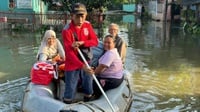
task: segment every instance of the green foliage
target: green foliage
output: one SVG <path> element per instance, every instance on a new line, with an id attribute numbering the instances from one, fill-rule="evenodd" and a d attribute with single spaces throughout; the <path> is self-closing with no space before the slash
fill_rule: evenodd
<path id="1" fill-rule="evenodd" d="M 183 11 L 181 16 L 185 16 L 187 18 L 184 24 L 183 23 L 183 28 L 186 33 L 193 34 L 200 34 L 200 25 L 196 20 L 195 13 L 196 12 L 190 9 L 186 10 Z"/>
<path id="2" fill-rule="evenodd" d="M 188 19 L 185 21 L 193 21 L 191 22 L 195 21 L 195 11 L 190 9 L 186 9 L 188 10 L 183 10 L 181 14 L 182 17 L 186 17 Z"/>
<path id="3" fill-rule="evenodd" d="M 72 5 L 78 2 L 85 4 L 87 7 L 87 9 L 90 13 L 94 7 L 96 9 L 103 7 L 107 7 L 110 3 L 111 4 L 113 3 L 109 0 L 97 0 L 93 1 L 89 0 L 60 0 L 59 2 L 63 5 L 58 9 L 61 11 L 71 11 L 71 9 Z M 44 3 L 49 5 L 49 8 L 51 8 L 56 4 L 53 4 L 53 0 L 41 0 L 45 2 Z"/>
<path id="4" fill-rule="evenodd" d="M 41 27 L 36 30 L 36 32 L 40 32 L 40 34 L 44 34 L 46 30 L 48 30 L 50 26 L 48 25 L 42 25 Z"/>
<path id="5" fill-rule="evenodd" d="M 58 6 L 56 9 L 60 11 L 71 11 L 71 9 L 72 5 L 78 2 L 85 4 L 87 7 L 88 12 L 90 12 L 94 9 L 98 9 L 102 7 L 105 8 L 106 8 L 113 5 L 118 4 L 129 3 L 131 3 L 129 2 L 133 0 L 93 0 L 95 1 L 89 0 L 57 0 L 58 2 L 62 4 L 63 5 L 58 8 Z M 55 0 L 42 0 L 46 5 L 47 3 L 50 9 L 53 9 L 51 8 L 55 9 L 55 8 L 53 8 L 57 6 L 54 3 L 56 2 L 52 2 Z"/>
<path id="6" fill-rule="evenodd" d="M 28 29 L 24 27 L 24 24 L 15 24 L 14 28 L 12 28 L 12 31 L 20 32 L 23 31 L 30 31 Z"/>
<path id="7" fill-rule="evenodd" d="M 195 34 L 200 34 L 200 25 L 194 22 L 188 23 L 189 22 L 185 22 L 183 26 L 183 28 L 186 33 Z"/>

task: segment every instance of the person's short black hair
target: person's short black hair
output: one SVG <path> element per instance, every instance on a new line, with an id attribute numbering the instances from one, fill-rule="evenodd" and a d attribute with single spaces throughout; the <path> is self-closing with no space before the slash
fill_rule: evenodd
<path id="1" fill-rule="evenodd" d="M 111 35 L 106 35 L 105 38 L 109 38 L 107 37 L 113 38 L 113 36 Z"/>

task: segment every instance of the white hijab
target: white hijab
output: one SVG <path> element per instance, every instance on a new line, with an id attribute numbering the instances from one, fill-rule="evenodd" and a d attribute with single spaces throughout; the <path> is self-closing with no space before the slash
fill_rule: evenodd
<path id="1" fill-rule="evenodd" d="M 64 60 L 65 58 L 64 50 L 62 46 L 62 45 L 58 39 L 57 40 L 56 35 L 54 31 L 52 30 L 47 30 L 45 33 L 45 34 L 42 41 L 41 40 L 41 44 L 38 51 L 37 55 L 37 59 L 39 58 L 40 54 L 43 54 L 47 56 L 47 59 L 51 59 L 55 56 L 59 54 Z M 56 40 L 54 44 L 53 45 L 49 45 L 48 43 L 48 39 L 50 38 L 55 38 Z"/>

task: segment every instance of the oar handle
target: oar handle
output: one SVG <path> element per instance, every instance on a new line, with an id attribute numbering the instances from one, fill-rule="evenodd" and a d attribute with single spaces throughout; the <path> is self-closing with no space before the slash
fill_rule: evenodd
<path id="1" fill-rule="evenodd" d="M 102 93 L 106 99 L 111 108 L 113 112 L 115 112 L 115 110 L 112 105 L 110 101 L 102 88 L 95 75 L 96 74 L 92 74 L 93 77 L 95 81 Z M 79 54 L 86 65 L 89 69 L 91 68 L 83 55 L 79 48 L 77 49 Z"/>

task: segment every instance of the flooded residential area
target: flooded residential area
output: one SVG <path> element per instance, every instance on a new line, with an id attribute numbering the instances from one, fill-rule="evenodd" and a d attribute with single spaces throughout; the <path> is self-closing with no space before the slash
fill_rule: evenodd
<path id="1" fill-rule="evenodd" d="M 200 79 L 200 34 L 189 33 L 184 28 L 185 23 L 180 21 L 176 22 L 166 21 L 149 20 L 139 17 L 132 13 L 107 13 L 104 21 L 101 26 L 95 27 L 95 31 L 101 41 L 108 32 L 108 25 L 111 23 L 115 23 L 119 25 L 119 36 L 126 42 L 127 48 L 127 52 L 125 64 L 125 68 L 131 73 L 128 79 L 130 81 L 133 98 L 129 112 L 198 112 L 200 109 L 200 82 L 197 80 Z M 19 31 L 7 29 L 6 30 L 0 29 L 0 104 L 0 112 L 21 112 L 21 109 L 24 92 L 28 82 L 30 81 L 30 74 L 32 66 L 36 61 L 36 57 L 38 49 L 44 34 L 44 31 L 33 31 L 32 29 Z M 57 38 L 62 42 L 61 31 L 51 25 L 46 27 L 49 28 L 56 29 Z M 1 24 L 1 29 L 6 24 Z M 59 22 L 63 24 L 63 20 Z M 54 23 L 56 21 L 50 21 Z"/>
<path id="2" fill-rule="evenodd" d="M 163 31 L 163 22 L 147 21 L 149 22 L 139 23 L 143 26 L 137 26 L 137 21 L 127 22 L 119 22 L 120 28 L 120 35 L 127 42 L 128 48 L 127 57 L 125 66 L 131 73 L 129 79 L 131 83 L 131 88 L 133 92 L 133 102 L 130 110 L 131 112 L 144 111 L 199 111 L 199 97 L 200 91 L 199 86 L 200 84 L 198 80 L 199 78 L 200 67 L 199 69 L 200 61 L 199 57 L 200 51 L 200 41 L 198 37 L 192 37 L 184 33 L 180 25 L 172 25 L 170 31 Z M 35 61 L 37 51 L 41 38 L 42 34 L 32 33 L 32 34 L 25 32 L 11 32 L 1 31 L 1 42 L 0 46 L 1 54 L 1 70 L 0 74 L 1 80 L 0 90 L 1 97 L 0 104 L 0 108 L 5 109 L 19 109 L 21 102 L 25 86 L 30 77 L 30 70 Z M 119 15 L 117 16 L 123 20 L 123 15 Z M 106 34 L 107 27 L 103 28 Z M 59 32 L 57 36 L 61 38 Z M 111 19 L 108 15 L 107 20 Z M 18 81 L 11 82 L 16 79 Z M 17 88 L 19 92 L 15 92 Z"/>

